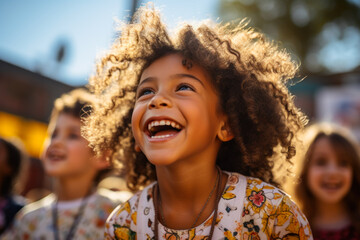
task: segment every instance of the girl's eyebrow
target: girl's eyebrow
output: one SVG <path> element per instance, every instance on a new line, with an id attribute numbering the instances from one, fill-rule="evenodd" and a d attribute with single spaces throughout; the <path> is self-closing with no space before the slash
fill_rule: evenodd
<path id="1" fill-rule="evenodd" d="M 70 126 L 66 129 L 71 132 L 76 132 L 80 131 L 80 127 L 78 126 Z"/>
<path id="2" fill-rule="evenodd" d="M 176 74 L 171 77 L 174 78 L 181 78 L 186 77 L 191 78 L 197 81 L 202 85 L 204 86 L 203 82 L 199 79 L 193 75 L 189 74 L 179 73 L 181 74 Z"/>
<path id="3" fill-rule="evenodd" d="M 186 78 L 191 78 L 197 81 L 202 85 L 204 86 L 203 82 L 199 79 L 193 75 L 189 74 L 181 73 L 177 74 L 175 74 L 170 77 L 172 79 L 176 79 L 183 78 L 188 77 Z M 147 78 L 146 78 L 139 83 L 139 86 L 147 82 L 155 81 L 156 77 L 149 77 Z"/>
<path id="4" fill-rule="evenodd" d="M 151 82 L 155 80 L 157 78 L 153 77 L 150 77 L 146 78 L 144 80 L 140 80 L 139 85 L 138 83 L 138 87 L 147 82 Z"/>

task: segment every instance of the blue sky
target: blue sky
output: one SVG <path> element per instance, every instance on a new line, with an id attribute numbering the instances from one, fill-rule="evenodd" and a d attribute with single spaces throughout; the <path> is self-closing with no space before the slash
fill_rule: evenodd
<path id="1" fill-rule="evenodd" d="M 86 84 L 88 76 L 93 72 L 96 57 L 110 47 L 115 35 L 115 19 L 124 20 L 130 14 L 131 2 L 127 0 L 64 0 L 60 1 L 48 0 L 15 0 L 11 1 L 1 0 L 0 5 L 0 59 L 7 61 L 33 71 L 38 71 L 45 75 L 72 85 L 79 85 Z M 155 6 L 162 10 L 165 22 L 171 27 L 176 26 L 177 22 L 185 20 L 217 19 L 216 10 L 219 0 L 184 0 L 180 1 L 162 0 L 154 0 Z M 61 41 L 67 44 L 68 50 L 62 65 L 55 64 L 55 50 Z M 148 1 L 140 1 L 144 3 Z"/>

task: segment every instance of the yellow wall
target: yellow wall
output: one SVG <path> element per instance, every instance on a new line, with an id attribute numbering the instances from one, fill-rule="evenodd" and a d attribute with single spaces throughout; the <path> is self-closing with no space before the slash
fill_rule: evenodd
<path id="1" fill-rule="evenodd" d="M 46 136 L 47 129 L 47 125 L 43 123 L 37 121 L 25 119 L 19 116 L 18 116 L 3 112 L 0 112 L 0 136 L 5 137 L 16 137 L 22 140 L 24 144 L 28 154 L 33 157 L 39 158 L 41 153 Z"/>

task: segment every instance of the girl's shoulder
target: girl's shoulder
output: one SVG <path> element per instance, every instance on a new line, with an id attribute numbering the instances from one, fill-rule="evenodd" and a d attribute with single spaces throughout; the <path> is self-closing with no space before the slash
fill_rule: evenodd
<path id="1" fill-rule="evenodd" d="M 234 205 L 233 209 L 241 209 L 240 218 L 239 222 L 241 223 L 242 229 L 242 235 L 246 236 L 251 235 L 262 236 L 258 238 L 265 238 L 284 239 L 288 236 L 296 236 L 301 238 L 299 239 L 312 239 L 310 226 L 306 218 L 295 203 L 292 201 L 290 196 L 280 189 L 258 178 L 244 176 L 237 173 L 231 173 L 228 182 L 228 186 L 222 198 L 229 199 L 234 198 Z M 232 208 L 225 208 L 231 212 Z M 225 207 L 229 205 L 230 201 L 225 206 Z M 224 217 L 227 212 L 224 211 Z M 235 200 L 238 196 L 240 197 L 236 200 Z"/>
<path id="2" fill-rule="evenodd" d="M 258 178 L 252 177 L 246 177 L 247 184 L 246 195 L 248 196 L 253 195 L 257 193 L 269 194 L 273 194 L 274 195 L 274 199 L 280 199 L 284 197 L 291 197 L 288 194 L 279 188 Z"/>
<path id="3" fill-rule="evenodd" d="M 52 193 L 39 200 L 32 203 L 26 204 L 19 212 L 17 218 L 31 218 L 32 216 L 36 216 L 43 213 L 45 211 L 49 210 L 56 199 L 56 196 Z"/>
<path id="4" fill-rule="evenodd" d="M 287 194 L 280 189 L 260 179 L 253 177 L 245 176 L 239 173 L 233 172 L 226 172 L 228 176 L 226 187 L 222 196 L 222 198 L 226 200 L 230 200 L 234 199 L 238 204 L 243 204 L 246 206 L 250 204 L 254 204 L 256 206 L 260 206 L 262 207 L 265 202 L 267 207 L 275 207 L 279 205 L 284 198 L 291 198 Z"/>
<path id="5" fill-rule="evenodd" d="M 271 211 L 275 211 L 276 208 L 278 212 L 279 211 L 283 211 L 287 209 L 291 209 L 291 211 L 297 212 L 301 212 L 295 202 L 292 200 L 290 195 L 289 195 L 281 189 L 260 179 L 252 177 L 246 177 L 247 184 L 246 188 L 245 199 L 245 204 L 249 205 L 258 212 L 261 209 L 266 208 L 266 212 Z"/>
<path id="6" fill-rule="evenodd" d="M 243 175 L 239 173 L 233 172 L 225 172 L 229 175 L 227 183 L 226 191 L 237 189 L 238 192 L 241 189 L 241 191 L 245 191 L 245 198 L 252 199 L 252 196 L 271 195 L 271 199 L 275 200 L 280 199 L 284 197 L 291 197 L 279 188 L 272 185 L 258 178 Z"/>
<path id="7" fill-rule="evenodd" d="M 99 188 L 95 196 L 97 202 L 106 202 L 115 204 L 116 206 L 125 202 L 131 198 L 133 194 L 131 192 L 127 191 L 114 191 L 107 189 L 103 188 Z"/>
<path id="8" fill-rule="evenodd" d="M 114 209 L 107 220 L 106 224 L 106 228 L 105 235 L 120 234 L 132 235 L 135 234 L 137 222 L 137 214 L 139 210 L 140 201 L 146 201 L 141 205 L 147 205 L 152 206 L 152 189 L 155 183 L 155 182 L 146 187 L 142 190 L 136 193 L 129 199 Z M 149 215 L 150 209 L 145 208 L 142 213 Z"/>
<path id="9" fill-rule="evenodd" d="M 19 239 L 13 236 L 19 236 L 24 233 L 26 233 L 37 230 L 39 226 L 43 226 L 43 219 L 47 218 L 51 212 L 51 209 L 57 197 L 53 194 L 49 194 L 49 195 L 35 202 L 25 205 L 16 215 L 13 224 L 12 228 L 9 230 L 8 235 L 11 236 L 9 239 Z"/>

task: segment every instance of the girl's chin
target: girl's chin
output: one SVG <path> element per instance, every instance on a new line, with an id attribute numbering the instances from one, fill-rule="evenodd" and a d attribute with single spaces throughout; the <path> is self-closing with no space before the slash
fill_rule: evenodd
<path id="1" fill-rule="evenodd" d="M 149 160 L 149 162 L 156 166 L 169 166 L 176 161 L 172 159 L 166 159 L 162 158 L 160 159 L 153 159 Z"/>
<path id="2" fill-rule="evenodd" d="M 320 202 L 320 203 L 327 204 L 337 204 L 342 202 L 344 198 L 344 196 L 340 196 L 339 194 L 331 194 L 327 193 L 327 194 L 321 197 Z"/>

